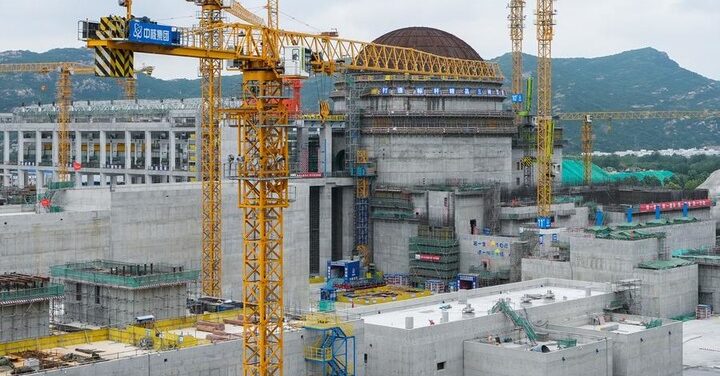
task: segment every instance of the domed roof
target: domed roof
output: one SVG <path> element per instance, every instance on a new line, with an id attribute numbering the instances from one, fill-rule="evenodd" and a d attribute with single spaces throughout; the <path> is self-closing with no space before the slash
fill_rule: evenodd
<path id="1" fill-rule="evenodd" d="M 463 40 L 451 34 L 441 30 L 427 27 L 408 27 L 389 32 L 374 40 L 373 43 L 399 47 L 411 48 L 441 56 L 455 58 L 470 60 L 483 60 L 475 50 Z"/>

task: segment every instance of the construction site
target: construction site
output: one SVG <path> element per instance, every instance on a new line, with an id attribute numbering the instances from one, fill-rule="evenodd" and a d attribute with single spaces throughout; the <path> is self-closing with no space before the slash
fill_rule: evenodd
<path id="1" fill-rule="evenodd" d="M 714 199 L 706 189 L 686 190 L 624 185 L 624 180 L 646 174 L 665 180 L 663 171 L 609 173 L 593 164 L 593 119 L 691 119 L 710 112 L 645 111 L 555 113 L 552 101 L 552 50 L 557 2 L 510 0 L 507 15 L 514 70 L 506 73 L 458 36 L 433 28 L 408 25 L 367 42 L 344 39 L 335 32 L 294 32 L 281 25 L 278 0 L 268 0 L 262 17 L 233 0 L 199 0 L 183 5 L 198 15 L 196 27 L 178 27 L 133 14 L 133 0 L 121 0 L 119 8 L 109 1 L 103 14 L 88 14 L 78 25 L 79 39 L 93 52 L 94 64 L 57 61 L 0 65 L 0 76 L 58 73 L 56 101 L 23 105 L 0 117 L 0 375 L 247 375 L 251 376 L 512 375 L 601 375 L 630 376 L 710 374 L 720 369 L 720 320 L 713 309 L 720 306 L 720 250 Z M 140 53 L 198 60 L 201 98 L 137 99 L 137 75 L 153 73 L 132 63 Z M 121 82 L 126 97 L 113 100 L 88 100 L 72 96 L 72 78 L 83 73 Z M 333 80 L 329 96 L 318 103 L 319 112 L 302 111 L 300 92 L 304 79 L 327 75 Z M 536 25 L 539 64 L 533 72 L 523 72 L 523 40 L 528 24 Z M 581 127 L 581 159 L 564 156 L 564 127 Z M 226 70 L 243 72 L 239 97 L 223 96 L 220 80 Z"/>

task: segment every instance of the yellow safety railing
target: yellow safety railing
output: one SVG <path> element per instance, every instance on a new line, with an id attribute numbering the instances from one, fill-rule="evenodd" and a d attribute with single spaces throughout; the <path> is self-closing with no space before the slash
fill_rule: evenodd
<path id="1" fill-rule="evenodd" d="M 308 346 L 304 347 L 304 353 L 305 359 L 319 361 L 328 361 L 332 360 L 332 349 L 328 347 L 328 348 Z"/>

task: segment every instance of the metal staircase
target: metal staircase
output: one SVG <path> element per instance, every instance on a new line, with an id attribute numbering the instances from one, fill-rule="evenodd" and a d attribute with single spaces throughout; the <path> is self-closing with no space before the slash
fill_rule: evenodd
<path id="1" fill-rule="evenodd" d="M 527 336 L 529 341 L 534 345 L 536 345 L 537 335 L 534 329 L 529 321 L 515 312 L 509 305 L 506 300 L 500 299 L 493 307 L 491 310 L 491 313 L 495 313 L 502 312 L 507 317 L 514 323 L 516 327 L 523 329 Z"/>
<path id="2" fill-rule="evenodd" d="M 308 374 L 323 376 L 350 376 L 355 375 L 354 361 L 355 359 L 355 338 L 352 334 L 352 327 L 349 325 L 337 325 L 330 323 L 315 322 L 304 326 L 306 330 L 318 333 L 318 337 L 313 344 L 305 347 L 305 359 L 313 364 Z"/>

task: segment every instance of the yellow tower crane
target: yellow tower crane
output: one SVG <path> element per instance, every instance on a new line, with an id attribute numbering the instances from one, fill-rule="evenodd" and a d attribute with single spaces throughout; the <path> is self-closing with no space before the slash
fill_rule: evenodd
<path id="1" fill-rule="evenodd" d="M 125 78 L 121 78 L 117 79 L 119 84 L 121 85 L 124 91 L 125 99 L 130 100 L 135 100 L 137 97 L 137 74 L 141 73 L 146 75 L 151 76 L 154 70 L 154 66 L 143 66 L 142 68 L 135 70 L 133 77 Z"/>
<path id="2" fill-rule="evenodd" d="M 518 124 L 522 120 L 518 114 L 523 110 L 523 100 L 522 96 L 523 90 L 523 57 L 522 53 L 523 49 L 523 40 L 524 22 L 525 18 L 524 14 L 525 0 L 510 0 L 509 6 L 510 12 L 509 18 L 510 24 L 510 34 L 512 45 L 512 81 L 513 109 L 516 114 L 516 120 Z"/>
<path id="3" fill-rule="evenodd" d="M 58 181 L 65 182 L 70 180 L 68 169 L 71 158 L 70 147 L 69 127 L 70 117 L 70 108 L 72 100 L 72 88 L 71 75 L 90 75 L 95 74 L 95 68 L 87 65 L 71 62 L 51 62 L 47 63 L 0 64 L 0 73 L 28 73 L 47 74 L 53 72 L 59 72 L 56 93 L 56 104 L 58 108 L 58 115 L 57 119 L 58 129 L 58 162 L 56 172 Z"/>
<path id="4" fill-rule="evenodd" d="M 220 157 L 221 137 L 219 122 L 222 96 L 221 83 L 222 60 L 207 57 L 200 59 L 201 89 L 202 96 L 201 111 L 201 152 L 202 216 L 202 275 L 201 282 L 203 295 L 218 297 L 222 296 L 222 182 Z M 207 49 L 220 49 L 223 43 L 221 29 L 223 24 L 222 17 L 223 0 L 205 0 L 194 2 L 201 5 L 200 28 L 200 44 Z"/>
<path id="5" fill-rule="evenodd" d="M 339 70 L 382 72 L 502 82 L 503 78 L 497 63 L 443 57 L 412 49 L 355 41 L 329 36 L 278 30 L 278 1 L 270 0 L 267 7 L 268 26 L 238 23 L 203 22 L 196 28 L 172 28 L 124 20 L 125 25 L 111 25 L 119 18 L 105 17 L 98 24 L 87 22 L 82 24 L 88 47 L 94 48 L 102 58 L 95 61 L 104 66 L 122 66 L 127 52 L 135 52 L 229 61 L 243 72 L 242 103 L 238 109 L 222 109 L 239 127 L 239 206 L 243 211 L 243 245 L 242 296 L 244 308 L 243 321 L 243 371 L 245 375 L 282 375 L 283 359 L 283 214 L 289 202 L 288 193 L 289 164 L 288 151 L 288 112 L 284 105 L 282 77 L 306 78 L 311 72 L 331 74 Z M 95 34 L 89 31 L 103 26 L 125 32 L 119 37 L 100 32 Z M 216 107 L 209 105 L 210 116 L 206 124 L 216 126 Z M 158 41 L 151 37 L 159 30 L 169 32 L 169 38 Z M 206 4 L 202 6 L 209 12 L 216 12 L 218 4 Z M 204 103 L 215 103 L 207 91 L 203 89 Z M 143 28 L 151 30 L 149 39 L 144 37 Z"/>
<path id="6" fill-rule="evenodd" d="M 199 58 L 199 68 L 201 79 L 201 116 L 200 149 L 202 205 L 201 214 L 202 221 L 201 258 L 201 291 L 204 296 L 220 297 L 222 293 L 222 184 L 220 155 L 221 141 L 219 121 L 222 95 L 221 80 L 222 60 L 208 56 Z M 222 12 L 224 8 L 222 0 L 189 0 L 200 6 L 199 27 L 193 35 L 200 47 L 218 50 L 222 45 Z M 118 30 L 124 30 L 128 36 L 133 30 L 127 30 L 132 19 L 132 10 L 133 0 L 120 0 L 118 5 L 126 7 L 124 24 L 114 26 Z M 125 83 L 125 91 L 127 99 L 134 99 L 136 93 L 134 76 L 121 78 Z M 242 14 L 245 9 L 235 2 L 232 7 L 235 13 Z M 145 68 L 139 70 L 148 74 L 152 74 L 152 66 L 149 71 Z"/>
<path id="7" fill-rule="evenodd" d="M 602 120 L 609 121 L 665 119 L 704 119 L 716 117 L 720 117 L 720 111 L 715 111 L 706 110 L 702 111 L 632 111 L 600 112 L 585 112 L 561 113 L 557 115 L 557 119 L 561 121 L 579 121 L 582 123 L 581 134 L 582 154 L 584 167 L 583 172 L 584 184 L 588 185 L 592 184 L 591 174 L 593 145 L 593 135 L 592 124 L 593 120 Z"/>
<path id="8" fill-rule="evenodd" d="M 537 199 L 538 210 L 537 225 L 542 229 L 551 227 L 552 186 L 553 182 L 552 170 L 553 140 L 554 128 L 552 114 L 552 43 L 554 31 L 554 18 L 555 14 L 554 5 L 554 0 L 538 0 L 536 15 L 538 50 L 538 92 L 537 99 L 538 103 L 537 114 L 537 146 Z"/>

